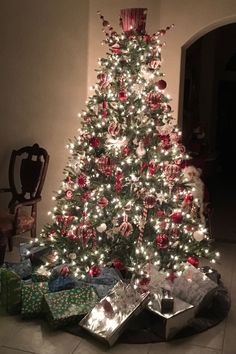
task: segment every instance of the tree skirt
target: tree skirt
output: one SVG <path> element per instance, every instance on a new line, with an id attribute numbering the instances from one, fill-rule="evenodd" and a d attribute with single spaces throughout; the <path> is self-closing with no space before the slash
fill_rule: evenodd
<path id="1" fill-rule="evenodd" d="M 218 283 L 219 287 L 207 307 L 199 313 L 190 326 L 184 328 L 174 337 L 170 340 L 181 338 L 202 332 L 216 325 L 226 317 L 229 311 L 231 302 L 228 290 L 224 287 L 223 283 L 219 280 L 220 276 L 218 276 Z M 118 342 L 129 343 L 136 343 L 136 344 L 156 342 L 161 342 L 166 341 L 159 334 L 163 332 L 162 327 L 162 321 L 154 314 L 147 310 L 143 310 L 139 315 L 129 322 L 125 330 L 119 338 Z M 86 338 L 91 338 L 88 333 L 78 326 L 71 326 L 71 327 L 64 329 L 72 334 Z M 216 271 L 213 276 L 217 276 Z"/>

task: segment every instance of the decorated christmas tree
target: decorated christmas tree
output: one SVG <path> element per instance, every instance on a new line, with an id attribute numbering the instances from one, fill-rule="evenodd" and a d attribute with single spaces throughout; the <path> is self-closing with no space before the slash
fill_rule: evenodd
<path id="1" fill-rule="evenodd" d="M 218 254 L 211 251 L 211 241 L 206 228 L 200 217 L 200 205 L 182 171 L 188 159 L 185 148 L 181 143 L 181 133 L 175 124 L 169 96 L 166 92 L 167 83 L 161 70 L 163 41 L 163 37 L 170 28 L 168 27 L 150 35 L 145 32 L 146 9 L 126 9 L 121 11 L 121 34 L 117 33 L 103 16 L 99 13 L 105 35 L 104 43 L 109 50 L 105 58 L 100 59 L 96 83 L 93 87 L 93 93 L 88 99 L 85 110 L 80 114 L 82 126 L 79 130 L 78 135 L 67 144 L 71 154 L 64 172 L 65 177 L 58 192 L 54 198 L 56 205 L 51 213 L 53 222 L 45 226 L 38 242 L 42 245 L 49 246 L 53 253 L 52 262 L 66 264 L 76 277 L 81 278 L 88 274 L 93 277 L 98 276 L 104 266 L 112 266 L 119 269 L 127 269 L 139 278 L 148 277 L 148 269 L 152 266 L 167 273 L 167 277 L 174 278 L 180 275 L 186 262 L 198 267 L 200 257 L 208 257 L 214 262 Z M 50 273 L 51 264 L 45 266 Z"/>

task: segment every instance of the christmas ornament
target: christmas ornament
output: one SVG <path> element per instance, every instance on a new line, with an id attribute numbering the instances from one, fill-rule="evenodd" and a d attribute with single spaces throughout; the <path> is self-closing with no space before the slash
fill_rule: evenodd
<path id="1" fill-rule="evenodd" d="M 103 173 L 105 173 L 108 177 L 114 168 L 114 165 L 112 161 L 109 156 L 101 155 L 96 161 L 98 165 L 98 170 Z"/>
<path id="2" fill-rule="evenodd" d="M 103 208 L 107 206 L 109 202 L 108 201 L 104 196 L 100 196 L 100 197 L 97 203 L 100 208 Z"/>
<path id="3" fill-rule="evenodd" d="M 172 109 L 170 105 L 166 104 L 163 106 L 163 111 L 164 113 L 168 113 L 171 112 Z"/>
<path id="4" fill-rule="evenodd" d="M 149 105 L 150 109 L 152 110 L 156 110 L 161 108 L 161 95 L 158 93 L 154 92 L 150 92 L 147 97 L 147 98 Z"/>
<path id="5" fill-rule="evenodd" d="M 72 260 L 75 260 L 77 258 L 76 253 L 71 253 L 67 256 Z"/>
<path id="6" fill-rule="evenodd" d="M 68 189 L 65 193 L 65 197 L 67 200 L 71 200 L 73 196 L 73 191 L 69 189 L 69 191 Z"/>
<path id="7" fill-rule="evenodd" d="M 99 81 L 99 85 L 101 89 L 104 89 L 108 87 L 111 81 L 110 77 L 107 74 L 101 73 L 97 75 L 97 77 Z"/>
<path id="8" fill-rule="evenodd" d="M 104 232 L 107 228 L 106 224 L 104 223 L 103 223 L 96 228 L 99 233 L 100 233 Z"/>
<path id="9" fill-rule="evenodd" d="M 121 190 L 121 180 L 123 176 L 122 172 L 121 171 L 117 171 L 115 175 L 116 180 L 115 185 L 116 191 L 118 194 Z"/>
<path id="10" fill-rule="evenodd" d="M 191 205 L 193 201 L 193 197 L 192 193 L 189 193 L 185 195 L 184 198 L 183 204 L 184 206 Z"/>
<path id="11" fill-rule="evenodd" d="M 118 93 L 118 97 L 121 102 L 123 102 L 127 100 L 128 99 L 128 95 L 126 89 L 122 88 Z"/>
<path id="12" fill-rule="evenodd" d="M 150 61 L 148 65 L 149 69 L 155 70 L 160 68 L 160 66 L 161 62 L 158 60 L 154 60 L 154 59 Z"/>
<path id="13" fill-rule="evenodd" d="M 122 52 L 122 50 L 119 44 L 120 43 L 115 43 L 111 48 L 113 49 L 111 49 L 113 53 L 117 54 L 121 54 Z"/>
<path id="14" fill-rule="evenodd" d="M 159 137 L 161 141 L 161 147 L 166 150 L 167 150 L 171 147 L 171 143 L 170 136 L 168 135 L 160 135 Z"/>
<path id="15" fill-rule="evenodd" d="M 87 177 L 83 174 L 82 174 L 78 176 L 77 181 L 78 185 L 83 188 L 86 187 L 87 183 Z"/>
<path id="16" fill-rule="evenodd" d="M 117 136 L 119 134 L 120 130 L 120 124 L 118 122 L 114 121 L 110 123 L 108 127 L 108 133 L 113 136 Z"/>
<path id="17" fill-rule="evenodd" d="M 119 270 L 121 270 L 125 269 L 125 265 L 124 264 L 121 260 L 117 258 L 118 259 L 113 259 L 112 261 L 112 265 L 115 266 L 113 267 Z"/>
<path id="18" fill-rule="evenodd" d="M 156 87 L 157 86 L 159 90 L 164 90 L 167 86 L 167 85 L 166 81 L 162 80 L 160 80 L 156 83 Z"/>
<path id="19" fill-rule="evenodd" d="M 133 231 L 133 227 L 132 224 L 127 221 L 125 221 L 120 225 L 119 229 L 120 233 L 123 237 L 127 237 L 131 235 Z"/>
<path id="20" fill-rule="evenodd" d="M 193 238 L 197 241 L 199 242 L 203 240 L 204 238 L 204 233 L 201 231 L 198 230 L 193 233 Z"/>
<path id="21" fill-rule="evenodd" d="M 101 268 L 99 266 L 95 265 L 94 265 L 90 267 L 89 272 L 89 273 L 91 277 L 95 277 L 99 276 L 99 275 L 101 272 Z"/>
<path id="22" fill-rule="evenodd" d="M 168 248 L 169 244 L 169 239 L 168 235 L 164 234 L 159 234 L 156 236 L 155 243 L 156 241 L 156 246 L 160 249 L 164 249 Z"/>
<path id="23" fill-rule="evenodd" d="M 129 33 L 137 32 L 139 34 L 143 34 L 145 33 L 145 29 L 146 19 L 147 9 L 145 8 L 129 8 L 127 9 L 123 9 L 121 10 L 121 14 L 120 23 L 124 32 Z"/>
<path id="24" fill-rule="evenodd" d="M 136 149 L 136 153 L 140 158 L 146 154 L 146 149 L 145 151 L 144 145 L 142 141 L 140 141 L 138 145 L 138 148 Z"/>
<path id="25" fill-rule="evenodd" d="M 68 266 L 66 265 L 64 265 L 64 267 L 63 265 L 59 271 L 59 273 L 61 276 L 65 276 L 68 275 L 70 271 Z"/>
<path id="26" fill-rule="evenodd" d="M 153 208 L 156 204 L 156 197 L 153 195 L 149 195 L 145 197 L 144 202 L 145 207 L 149 209 Z"/>
<path id="27" fill-rule="evenodd" d="M 121 151 L 121 152 L 123 156 L 128 156 L 130 154 L 130 150 L 128 146 L 125 146 Z"/>
<path id="28" fill-rule="evenodd" d="M 92 137 L 90 140 L 90 145 L 94 148 L 98 148 L 100 145 L 100 139 L 96 137 Z"/>
<path id="29" fill-rule="evenodd" d="M 171 218 L 172 222 L 177 223 L 175 224 L 179 224 L 182 223 L 183 217 L 182 213 L 180 212 L 174 212 L 173 214 L 172 212 Z"/>
<path id="30" fill-rule="evenodd" d="M 194 266 L 196 269 L 199 265 L 199 263 L 200 263 L 198 258 L 194 256 L 191 256 L 187 258 L 187 262 Z"/>

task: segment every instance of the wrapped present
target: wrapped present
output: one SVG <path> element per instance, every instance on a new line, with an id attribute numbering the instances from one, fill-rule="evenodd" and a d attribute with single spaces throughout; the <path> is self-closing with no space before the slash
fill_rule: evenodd
<path id="1" fill-rule="evenodd" d="M 58 277 L 54 279 L 50 279 L 48 284 L 50 293 L 51 292 L 54 292 L 71 289 L 75 287 L 76 283 L 75 279 L 71 276 L 58 276 Z"/>
<path id="2" fill-rule="evenodd" d="M 14 271 L 15 273 L 19 275 L 21 279 L 27 279 L 31 277 L 32 271 L 32 267 L 30 259 L 23 259 L 22 261 L 17 263 L 11 262 L 5 262 L 5 267 L 10 269 Z"/>
<path id="3" fill-rule="evenodd" d="M 119 281 L 108 294 L 108 295 L 99 302 L 80 322 L 80 326 L 102 341 L 108 343 L 111 347 L 120 336 L 129 320 L 140 313 L 146 306 L 149 300 L 149 292 L 141 293 L 135 289 L 131 284 L 126 285 L 123 281 Z"/>
<path id="4" fill-rule="evenodd" d="M 27 282 L 22 282 L 22 286 L 21 291 L 22 301 L 21 314 L 23 318 L 33 318 L 39 316 L 43 313 L 43 309 L 44 295 L 45 294 L 49 291 L 48 288 L 48 283 L 46 282 L 37 283 L 29 282 L 25 281 Z"/>
<path id="5" fill-rule="evenodd" d="M 32 264 L 37 266 L 38 265 L 45 264 L 50 256 L 51 251 L 50 247 L 43 245 L 36 246 L 32 243 L 20 243 L 20 251 L 21 259 L 29 258 L 31 260 Z"/>
<path id="6" fill-rule="evenodd" d="M 189 264 L 188 264 L 180 277 L 175 278 L 172 289 L 172 293 L 175 297 L 179 298 L 184 301 L 195 306 L 196 312 L 203 309 L 206 305 L 207 307 L 214 294 L 218 287 L 217 283 L 213 281 L 205 274 L 200 270 Z"/>
<path id="7" fill-rule="evenodd" d="M 10 314 L 16 314 L 20 312 L 21 302 L 21 280 L 20 276 L 10 269 L 2 267 L 0 270 L 1 282 L 1 287 L 0 300 L 2 308 Z"/>
<path id="8" fill-rule="evenodd" d="M 86 281 L 94 287 L 99 297 L 102 298 L 106 296 L 108 292 L 112 289 L 117 282 L 121 280 L 121 274 L 114 268 L 110 267 L 106 267 L 104 268 L 103 268 L 100 274 L 96 277 L 87 276 Z"/>
<path id="9" fill-rule="evenodd" d="M 47 319 L 50 325 L 55 328 L 61 327 L 76 322 L 80 316 L 85 315 L 99 300 L 96 293 L 92 287 L 88 287 L 81 288 L 76 288 L 68 290 L 64 290 L 59 292 L 44 294 L 47 315 Z"/>
<path id="10" fill-rule="evenodd" d="M 160 325 L 159 328 L 158 334 L 166 340 L 170 339 L 176 335 L 180 330 L 187 326 L 191 323 L 195 316 L 195 308 L 194 306 L 183 301 L 177 298 L 173 298 L 173 307 L 171 312 L 168 307 L 166 310 L 162 308 L 161 301 L 162 295 L 155 293 L 157 294 L 152 294 L 151 299 L 147 306 L 148 310 L 149 310 L 157 315 L 161 323 L 161 327 Z"/>

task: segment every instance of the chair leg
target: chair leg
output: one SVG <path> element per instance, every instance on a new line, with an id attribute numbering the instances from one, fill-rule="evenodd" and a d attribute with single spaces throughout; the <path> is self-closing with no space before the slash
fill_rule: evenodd
<path id="1" fill-rule="evenodd" d="M 6 245 L 0 245 L 0 267 L 4 262 L 6 250 Z"/>
<path id="2" fill-rule="evenodd" d="M 8 237 L 8 246 L 9 252 L 12 252 L 13 248 L 13 237 L 9 236 L 11 237 Z"/>

